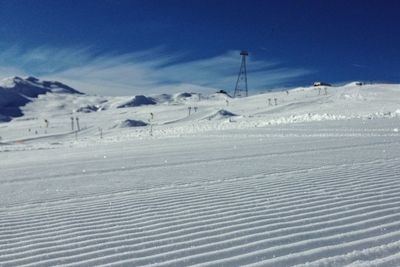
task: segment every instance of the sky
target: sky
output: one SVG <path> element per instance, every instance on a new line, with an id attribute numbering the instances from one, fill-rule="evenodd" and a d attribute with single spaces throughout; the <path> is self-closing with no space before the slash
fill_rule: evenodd
<path id="1" fill-rule="evenodd" d="M 248 85 L 251 94 L 266 90 L 311 85 L 315 80 L 338 84 L 358 80 L 365 81 L 395 83 L 400 82 L 400 2 L 393 0 L 377 1 L 339 0 L 331 1 L 295 0 L 289 1 L 249 0 L 245 1 L 227 0 L 86 0 L 0 0 L 0 77 L 32 75 L 42 79 L 58 80 L 89 94 L 112 95 L 124 95 L 162 93 L 185 91 L 212 91 L 222 89 L 232 93 L 234 88 L 241 61 L 240 50 L 248 50 Z"/>

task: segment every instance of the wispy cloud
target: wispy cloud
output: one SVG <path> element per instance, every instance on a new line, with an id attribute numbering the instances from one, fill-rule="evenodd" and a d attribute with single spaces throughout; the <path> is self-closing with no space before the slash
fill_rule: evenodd
<path id="1" fill-rule="evenodd" d="M 0 53 L 0 78 L 12 75 L 23 75 L 30 74 L 45 79 L 59 80 L 87 93 L 105 95 L 122 95 L 145 94 L 184 91 L 213 91 L 217 89 L 233 90 L 240 64 L 239 51 L 230 51 L 222 55 L 198 60 L 185 60 L 185 54 L 167 54 L 164 49 L 160 48 L 149 49 L 149 50 L 123 54 L 101 53 L 90 47 L 82 48 L 67 48 L 59 49 L 42 46 L 28 51 L 16 46 L 3 49 Z M 282 63 L 275 61 L 264 61 L 249 57 L 248 69 L 249 83 L 251 89 L 260 90 L 294 81 L 311 73 L 308 69 L 282 67 Z"/>

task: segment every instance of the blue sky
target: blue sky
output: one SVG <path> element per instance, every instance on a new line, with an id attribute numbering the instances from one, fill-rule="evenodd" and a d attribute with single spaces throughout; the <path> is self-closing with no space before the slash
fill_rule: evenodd
<path id="1" fill-rule="evenodd" d="M 185 1 L 159 0 L 136 1 L 113 0 L 80 1 L 20 0 L 10 1 L 0 0 L 0 77 L 19 75 L 34 75 L 40 78 L 58 79 L 91 94 L 123 95 L 169 91 L 187 91 L 224 89 L 232 92 L 240 63 L 239 50 L 244 49 L 249 50 L 249 88 L 254 92 L 275 88 L 307 85 L 316 80 L 338 83 L 355 80 L 393 82 L 400 82 L 400 19 L 397 13 L 400 8 L 400 2 L 392 0 L 378 1 L 373 0 L 363 1 L 310 1 L 277 1 L 189 0 Z"/>

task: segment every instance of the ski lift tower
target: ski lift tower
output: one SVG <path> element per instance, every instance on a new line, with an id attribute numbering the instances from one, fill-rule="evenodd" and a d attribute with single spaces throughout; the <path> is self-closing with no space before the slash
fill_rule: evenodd
<path id="1" fill-rule="evenodd" d="M 237 80 L 234 93 L 234 97 L 239 97 L 248 96 L 247 74 L 246 63 L 246 57 L 248 56 L 248 52 L 244 50 L 242 50 L 240 54 L 242 59 L 241 64 L 241 65 Z"/>

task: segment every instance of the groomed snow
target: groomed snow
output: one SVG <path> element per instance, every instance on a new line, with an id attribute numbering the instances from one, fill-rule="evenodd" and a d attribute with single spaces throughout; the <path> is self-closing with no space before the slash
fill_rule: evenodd
<path id="1" fill-rule="evenodd" d="M 105 97 L 64 94 L 45 94 L 23 107 L 24 116 L 0 125 L 0 266 L 292 266 L 400 266 L 400 141 L 400 85 L 362 85 L 350 84 L 345 86 L 328 88 L 327 93 L 317 88 L 300 88 L 287 92 L 273 92 L 240 99 L 231 99 L 221 95 L 201 96 L 197 94 L 151 96 L 158 104 L 121 108 L 116 108 L 133 97 Z M 144 121 L 152 126 L 122 128 L 114 126 L 126 120 Z M 78 117 L 82 131 L 76 134 L 71 129 L 71 117 Z M 98 111 L 88 113 L 73 112 L 84 106 L 100 107 Z M 204 119 L 217 114 L 219 119 Z"/>

